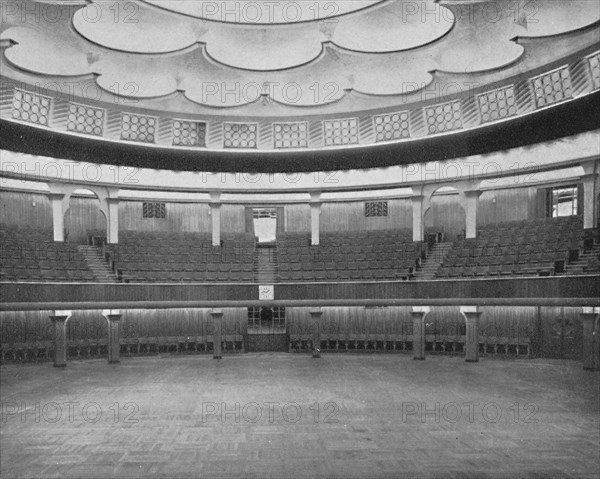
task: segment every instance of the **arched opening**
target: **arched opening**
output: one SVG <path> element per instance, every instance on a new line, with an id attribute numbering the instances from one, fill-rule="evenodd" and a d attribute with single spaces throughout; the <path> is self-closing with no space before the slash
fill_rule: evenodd
<path id="1" fill-rule="evenodd" d="M 106 238 L 107 234 L 107 219 L 104 213 L 100 208 L 100 200 L 97 194 L 88 189 L 77 189 L 72 193 L 69 203 L 69 208 L 65 215 L 64 224 L 67 235 L 65 239 L 70 243 L 81 244 L 89 244 L 89 237 Z"/>
<path id="2" fill-rule="evenodd" d="M 428 207 L 424 215 L 424 229 L 426 238 L 430 235 L 438 235 L 438 242 L 441 236 L 446 241 L 451 241 L 455 240 L 457 236 L 464 235 L 465 229 L 466 214 L 462 205 L 459 191 L 452 187 L 441 187 L 434 191 L 429 201 Z"/>

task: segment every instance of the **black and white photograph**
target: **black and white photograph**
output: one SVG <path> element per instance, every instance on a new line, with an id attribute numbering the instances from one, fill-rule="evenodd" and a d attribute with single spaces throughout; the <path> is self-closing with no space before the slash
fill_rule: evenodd
<path id="1" fill-rule="evenodd" d="M 598 0 L 0 0 L 0 478 L 14 479 L 598 479 L 600 472 L 600 8 Z"/>

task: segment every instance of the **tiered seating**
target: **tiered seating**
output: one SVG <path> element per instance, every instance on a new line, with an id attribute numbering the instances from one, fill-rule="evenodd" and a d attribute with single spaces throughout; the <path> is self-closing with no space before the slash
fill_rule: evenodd
<path id="1" fill-rule="evenodd" d="M 30 228 L 18 228 L 0 225 L 0 239 L 2 260 L 0 270 L 0 279 L 7 281 L 47 282 L 87 282 L 94 281 L 94 275 L 89 269 L 82 254 L 78 250 L 75 244 L 53 242 L 53 231 Z"/>
<path id="2" fill-rule="evenodd" d="M 577 257 L 583 245 L 584 232 L 580 216 L 559 218 L 550 218 L 504 223 L 485 226 L 479 229 L 477 239 L 457 241 L 447 255 L 436 274 L 436 278 L 473 277 L 480 276 L 551 275 L 562 272 L 570 259 Z"/>
<path id="3" fill-rule="evenodd" d="M 310 246 L 310 234 L 289 234 L 279 235 L 277 244 L 279 265 L 279 277 L 281 281 L 318 281 L 405 280 L 410 278 L 417 263 L 420 259 L 424 245 L 412 242 L 412 232 L 393 230 L 375 231 L 322 233 L 319 246 Z"/>
<path id="4" fill-rule="evenodd" d="M 231 282 L 250 282 L 254 280 L 254 257 L 255 251 L 254 236 L 246 234 L 224 234 L 221 247 L 213 247 L 210 234 L 198 233 L 146 232 L 124 231 L 120 233 L 120 245 L 110 245 L 109 252 L 114 268 L 125 282 L 202 282 L 206 281 Z"/>

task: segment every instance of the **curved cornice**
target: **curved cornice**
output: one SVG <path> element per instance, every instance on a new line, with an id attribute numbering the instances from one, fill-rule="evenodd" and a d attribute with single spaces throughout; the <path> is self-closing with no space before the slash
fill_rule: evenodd
<path id="1" fill-rule="evenodd" d="M 0 139 L 4 149 L 37 155 L 49 156 L 87 162 L 156 169 L 164 169 L 167 164 L 169 170 L 228 172 L 300 172 L 346 170 L 447 160 L 453 158 L 484 154 L 553 140 L 600 128 L 600 90 L 584 97 L 539 110 L 498 123 L 485 125 L 469 130 L 464 130 L 397 143 L 383 143 L 375 145 L 355 145 L 345 148 L 330 148 L 321 152 L 313 151 L 249 151 L 238 152 L 234 150 L 210 151 L 199 149 L 180 149 L 151 146 L 129 142 L 108 141 L 81 135 L 59 133 L 53 130 L 0 119 Z"/>

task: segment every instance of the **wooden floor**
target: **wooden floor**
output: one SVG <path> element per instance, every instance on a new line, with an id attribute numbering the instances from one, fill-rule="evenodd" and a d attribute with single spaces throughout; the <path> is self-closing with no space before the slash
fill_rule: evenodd
<path id="1" fill-rule="evenodd" d="M 597 478 L 600 471 L 599 373 L 584 371 L 578 362 L 551 360 L 483 360 L 473 365 L 458 357 L 432 356 L 421 362 L 404 355 L 325 355 L 319 360 L 303 354 L 253 353 L 216 360 L 205 356 L 124 359 L 120 365 L 110 365 L 101 360 L 70 362 L 66 369 L 53 368 L 51 364 L 7 365 L 0 367 L 2 415 L 0 438 L 0 476 L 27 478 L 153 478 L 236 478 L 524 478 Z"/>

